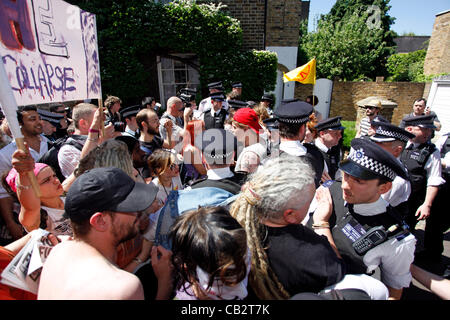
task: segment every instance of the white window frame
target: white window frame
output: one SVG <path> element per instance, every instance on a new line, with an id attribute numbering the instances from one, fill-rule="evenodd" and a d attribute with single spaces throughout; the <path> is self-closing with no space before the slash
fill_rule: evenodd
<path id="1" fill-rule="evenodd" d="M 158 80 L 160 100 L 161 105 L 166 108 L 167 97 L 165 95 L 164 85 L 171 85 L 175 86 L 181 85 L 185 85 L 183 86 L 199 90 L 200 86 L 199 80 L 195 83 L 191 82 L 188 84 L 184 82 L 176 82 L 175 75 L 175 70 L 181 70 L 179 69 L 175 69 L 174 65 L 175 59 L 165 58 L 166 57 L 157 56 L 157 64 Z M 163 72 L 172 70 L 173 76 L 174 81 L 170 83 L 163 83 Z M 168 69 L 162 69 L 162 59 L 167 59 L 172 60 L 172 68 Z M 173 56 L 187 59 L 196 56 L 193 54 L 173 54 Z M 197 80 L 199 77 L 198 71 L 191 67 L 190 69 L 197 73 Z M 186 64 L 185 65 L 186 74 L 189 66 Z M 185 78 L 189 81 L 189 77 L 187 73 Z"/>

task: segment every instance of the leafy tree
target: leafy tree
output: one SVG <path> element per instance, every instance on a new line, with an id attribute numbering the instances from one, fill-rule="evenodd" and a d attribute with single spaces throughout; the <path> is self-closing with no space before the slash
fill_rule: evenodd
<path id="1" fill-rule="evenodd" d="M 393 32 L 388 29 L 395 19 L 387 15 L 389 0 L 338 0 L 327 15 L 322 15 L 319 20 L 317 30 L 308 34 L 303 44 L 303 48 L 307 53 L 309 59 L 315 56 L 317 60 L 317 72 L 318 76 L 331 79 L 336 78 L 349 81 L 363 79 L 373 79 L 377 76 L 387 76 L 385 65 L 388 58 L 394 51 Z"/>
<path id="2" fill-rule="evenodd" d="M 121 97 L 123 101 L 130 100 L 135 101 L 148 94 L 148 83 L 152 81 L 148 66 L 159 56 L 177 59 L 191 66 L 199 72 L 202 89 L 206 92 L 206 86 L 213 78 L 222 80 L 226 88 L 230 88 L 233 81 L 240 80 L 245 87 L 243 94 L 245 99 L 258 99 L 264 91 L 270 91 L 275 88 L 276 78 L 277 56 L 273 53 L 262 51 L 242 51 L 242 32 L 239 21 L 225 14 L 221 4 L 198 4 L 194 1 L 183 0 L 171 2 L 167 4 L 158 3 L 148 0 L 121 1 L 117 0 L 70 0 L 68 1 L 96 15 L 103 93 L 110 93 Z M 194 53 L 198 60 L 177 58 L 173 53 Z M 252 72 L 248 72 L 248 66 L 253 67 Z"/>
<path id="3" fill-rule="evenodd" d="M 419 50 L 409 53 L 400 53 L 391 55 L 388 59 L 387 65 L 387 69 L 390 75 L 386 81 L 417 81 L 422 74 L 423 76 L 423 68 L 426 55 L 426 50 Z"/>

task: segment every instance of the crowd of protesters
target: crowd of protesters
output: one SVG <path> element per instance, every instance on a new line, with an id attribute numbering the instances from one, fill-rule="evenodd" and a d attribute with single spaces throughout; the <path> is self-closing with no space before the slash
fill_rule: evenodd
<path id="1" fill-rule="evenodd" d="M 443 194 L 448 193 L 449 135 L 445 134 L 434 144 L 430 141 L 441 124 L 435 115 L 415 107 L 427 104 L 424 99 L 416 99 L 413 113 L 403 118 L 401 126 L 394 125 L 380 115 L 383 106 L 377 99 L 364 105 L 367 117 L 363 119 L 349 151 L 342 148 L 343 130 L 340 117 L 327 118 L 316 109 L 318 98 L 284 100 L 274 109 L 274 95 L 264 94 L 259 102 L 242 100 L 242 83 L 233 83 L 231 92 L 226 93 L 221 81 L 209 83 L 209 96 L 196 104 L 196 90 L 187 87 L 168 99 L 163 110 L 153 97 L 144 97 L 141 105 L 123 106 L 120 97 L 108 96 L 101 107 L 83 101 L 70 108 L 57 104 L 44 108 L 33 106 L 19 107 L 17 115 L 27 150 L 18 149 L 4 118 L 1 124 L 0 170 L 3 178 L 0 193 L 0 270 L 4 268 L 28 241 L 34 229 L 46 229 L 54 246 L 42 269 L 37 295 L 0 283 L 0 299 L 170 299 L 189 300 L 193 299 L 260 300 L 272 299 L 317 300 L 376 300 L 399 299 L 414 277 L 442 298 L 448 299 L 449 281 L 417 267 L 418 259 L 439 260 L 443 251 L 443 235 L 450 224 L 445 212 Z M 417 253 L 415 230 L 417 222 L 425 219 L 426 223 L 424 251 Z M 38 195 L 32 184 L 32 173 L 40 187 Z"/>

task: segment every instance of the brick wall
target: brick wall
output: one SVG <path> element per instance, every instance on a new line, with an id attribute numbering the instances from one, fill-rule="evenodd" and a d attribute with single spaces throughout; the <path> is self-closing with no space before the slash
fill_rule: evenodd
<path id="1" fill-rule="evenodd" d="M 240 21 L 240 25 L 243 31 L 243 49 L 247 50 L 251 49 L 262 50 L 264 49 L 265 16 L 265 0 L 219 0 L 213 1 L 198 1 L 198 3 L 205 2 L 211 3 L 212 2 L 218 3 L 219 2 L 227 6 L 224 10 L 228 15 Z"/>
<path id="2" fill-rule="evenodd" d="M 450 10 L 442 14 L 437 15 L 435 21 L 424 65 L 424 74 L 428 75 L 444 73 L 450 73 Z"/>
<path id="3" fill-rule="evenodd" d="M 294 47 L 298 45 L 299 31 L 300 19 L 302 11 L 302 3 L 297 0 L 272 0 L 268 2 L 267 22 L 266 31 L 266 46 L 279 46 Z"/>
<path id="4" fill-rule="evenodd" d="M 334 81 L 329 117 L 342 116 L 344 120 L 357 121 L 357 102 L 370 96 L 377 96 L 395 102 L 398 106 L 393 110 L 392 118 L 388 111 L 382 113 L 383 116 L 387 116 L 393 124 L 398 125 L 405 114 L 412 113 L 412 107 L 414 100 L 423 96 L 425 87 L 425 83 L 395 82 L 342 82 Z M 295 97 L 304 100 L 307 96 L 312 94 L 312 85 L 307 85 L 296 83 Z"/>
<path id="5" fill-rule="evenodd" d="M 269 46 L 285 46 L 290 47 L 298 45 L 298 38 L 300 18 L 309 16 L 309 2 L 297 0 L 227 0 L 211 0 L 209 1 L 198 1 L 198 3 L 205 2 L 222 3 L 228 7 L 223 10 L 232 17 L 240 21 L 240 25 L 243 31 L 243 49 L 249 50 L 250 49 L 263 50 Z M 267 13 L 266 10 L 266 2 L 267 4 Z"/>

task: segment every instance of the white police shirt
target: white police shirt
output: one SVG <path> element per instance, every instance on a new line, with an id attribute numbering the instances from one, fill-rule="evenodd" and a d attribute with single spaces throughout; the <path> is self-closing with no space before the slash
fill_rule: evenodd
<path id="1" fill-rule="evenodd" d="M 204 99 L 199 103 L 198 110 L 199 112 L 203 113 L 211 109 L 212 108 L 211 97 L 209 97 Z M 226 100 L 222 102 L 222 108 L 227 111 L 228 111 L 229 106 L 228 101 L 227 102 Z"/>
<path id="2" fill-rule="evenodd" d="M 403 202 L 407 201 L 411 193 L 411 183 L 408 181 L 397 175 L 392 182 L 392 186 L 390 190 L 382 195 L 382 198 L 385 200 L 393 207 L 397 206 Z M 398 157 L 397 160 L 403 167 L 403 165 Z"/>

